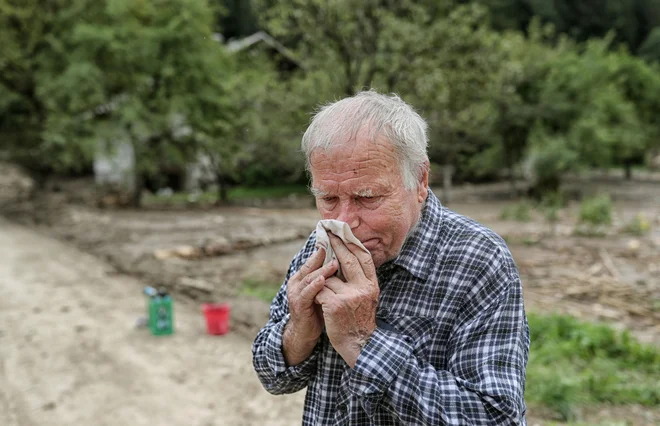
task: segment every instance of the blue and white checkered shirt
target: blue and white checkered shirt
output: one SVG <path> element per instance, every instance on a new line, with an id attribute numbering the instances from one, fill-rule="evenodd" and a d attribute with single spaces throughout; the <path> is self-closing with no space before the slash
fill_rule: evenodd
<path id="1" fill-rule="evenodd" d="M 380 295 L 376 316 L 378 326 L 351 369 L 330 344 L 327 335 L 323 334 L 310 357 L 299 365 L 287 367 L 282 352 L 282 336 L 289 317 L 286 292 L 287 281 L 305 262 L 315 249 L 315 234 L 311 235 L 304 247 L 293 259 L 282 287 L 272 302 L 269 321 L 256 337 L 253 346 L 253 365 L 264 387 L 273 394 L 291 393 L 307 387 L 302 425 L 470 425 L 525 424 L 524 384 L 529 345 L 529 333 L 523 303 L 521 283 L 516 266 L 504 241 L 485 227 L 442 206 L 431 191 L 417 229 L 405 243 L 398 257 L 378 268 Z"/>

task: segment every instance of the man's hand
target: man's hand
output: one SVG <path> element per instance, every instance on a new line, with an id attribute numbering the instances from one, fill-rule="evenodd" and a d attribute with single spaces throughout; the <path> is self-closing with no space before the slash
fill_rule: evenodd
<path id="1" fill-rule="evenodd" d="M 312 352 L 323 330 L 324 320 L 319 308 L 315 301 L 315 297 L 324 286 L 326 278 L 332 276 L 338 270 L 338 263 L 334 261 L 322 267 L 326 251 L 321 249 L 312 255 L 296 274 L 289 279 L 287 286 L 287 295 L 290 314 L 289 322 L 285 328 L 283 339 L 283 354 L 288 365 L 296 365 L 305 360 Z"/>
<path id="2" fill-rule="evenodd" d="M 349 366 L 353 367 L 362 348 L 375 329 L 376 325 L 375 317 L 379 294 L 379 288 L 374 263 L 370 254 L 366 253 L 354 244 L 344 244 L 341 239 L 329 232 L 330 242 L 341 266 L 343 274 L 346 278 L 346 282 L 335 277 L 327 278 L 323 287 L 316 296 L 315 301 L 321 305 L 327 334 L 332 345 Z"/>

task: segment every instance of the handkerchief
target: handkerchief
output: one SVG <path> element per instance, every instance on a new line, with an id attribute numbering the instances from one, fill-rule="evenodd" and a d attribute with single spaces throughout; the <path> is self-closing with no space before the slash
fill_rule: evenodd
<path id="1" fill-rule="evenodd" d="M 359 240 L 355 237 L 347 223 L 336 220 L 322 220 L 318 222 L 316 229 L 316 249 L 324 248 L 326 252 L 324 263 L 324 265 L 331 262 L 336 256 L 330 244 L 328 233 L 328 231 L 331 232 L 345 243 L 353 243 L 359 247 L 367 253 L 370 253 Z M 344 278 L 340 267 L 337 273 L 337 277 L 343 280 Z"/>

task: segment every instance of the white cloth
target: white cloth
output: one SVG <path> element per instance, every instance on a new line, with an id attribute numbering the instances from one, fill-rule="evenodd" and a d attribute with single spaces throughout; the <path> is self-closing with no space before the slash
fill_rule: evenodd
<path id="1" fill-rule="evenodd" d="M 332 232 L 335 236 L 339 237 L 344 243 L 353 243 L 367 253 L 370 253 L 352 232 L 349 225 L 344 222 L 336 220 L 322 220 L 318 222 L 316 229 L 316 249 L 325 248 L 326 253 L 324 264 L 325 265 L 337 258 L 330 244 L 328 232 Z M 341 268 L 339 268 L 337 275 L 340 279 L 344 279 Z"/>

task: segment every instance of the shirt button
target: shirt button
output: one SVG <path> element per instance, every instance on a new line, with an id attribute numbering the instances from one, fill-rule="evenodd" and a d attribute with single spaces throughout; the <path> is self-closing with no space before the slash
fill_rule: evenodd
<path id="1" fill-rule="evenodd" d="M 348 410 L 347 405 L 345 404 L 340 404 L 338 408 L 339 413 L 341 414 L 345 414 Z"/>

